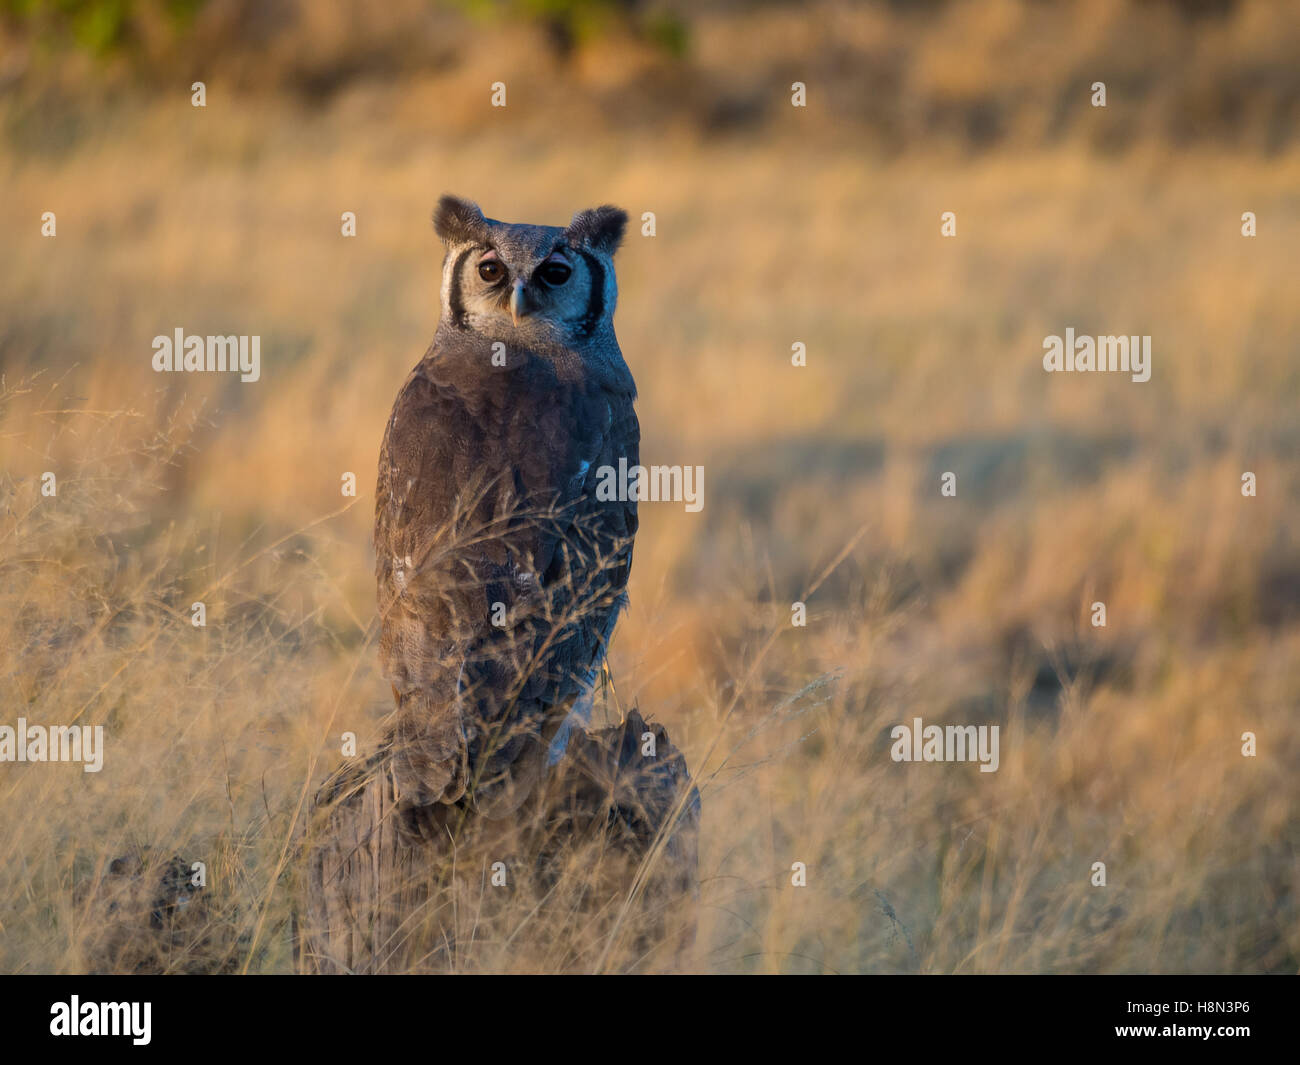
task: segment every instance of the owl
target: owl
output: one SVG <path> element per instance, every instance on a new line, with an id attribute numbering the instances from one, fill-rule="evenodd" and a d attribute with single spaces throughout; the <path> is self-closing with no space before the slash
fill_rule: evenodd
<path id="1" fill-rule="evenodd" d="M 397 703 L 382 745 L 401 801 L 417 807 L 466 803 L 491 818 L 512 812 L 562 756 L 573 729 L 590 720 L 592 696 L 626 592 L 637 520 L 636 500 L 598 500 L 596 486 L 602 468 L 639 464 L 639 436 L 634 383 L 612 326 L 618 293 L 613 258 L 623 236 L 628 215 L 612 205 L 581 211 L 565 228 L 490 220 L 471 202 L 444 195 L 434 213 L 434 228 L 445 246 L 441 291 L 441 318 L 431 346 L 401 387 L 387 425 L 379 458 L 374 536 L 380 629 L 380 660 Z"/>

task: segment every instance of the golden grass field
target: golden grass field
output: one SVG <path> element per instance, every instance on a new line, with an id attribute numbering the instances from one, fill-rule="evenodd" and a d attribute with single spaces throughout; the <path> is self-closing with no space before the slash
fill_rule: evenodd
<path id="1" fill-rule="evenodd" d="M 643 503 L 630 596 L 611 656 L 619 698 L 665 724 L 696 774 L 703 801 L 698 951 L 677 966 L 725 972 L 1293 972 L 1300 967 L 1300 270 L 1300 154 L 1294 127 L 1278 142 L 1230 57 L 1296 55 L 1296 34 L 1258 3 L 1199 30 L 1125 3 L 1044 15 L 1033 4 L 1000 3 L 912 22 L 882 6 L 821 5 L 819 31 L 792 11 L 715 12 L 700 21 L 695 69 L 769 89 L 778 105 L 733 129 L 689 122 L 704 96 L 647 100 L 633 43 L 574 59 L 568 110 L 522 30 L 500 33 L 451 70 L 350 84 L 312 100 L 277 85 L 209 83 L 207 108 L 190 107 L 188 69 L 169 90 L 72 71 L 0 95 L 0 368 L 0 721 L 105 725 L 105 767 L 0 764 L 0 972 L 78 972 L 93 967 L 105 931 L 89 899 L 114 857 L 147 849 L 209 864 L 211 941 L 167 959 L 169 970 L 290 971 L 291 840 L 347 729 L 369 744 L 392 701 L 376 664 L 371 530 L 376 452 L 394 394 L 434 333 L 441 257 L 428 214 L 444 190 L 475 198 L 491 217 L 562 224 L 578 209 L 607 201 L 657 216 L 654 238 L 631 231 L 619 258 L 618 337 L 639 385 L 643 461 L 705 466 L 705 510 Z M 1078 119 L 1050 137 L 1028 104 L 986 145 L 922 121 L 892 142 L 863 114 L 838 124 L 832 106 L 876 91 L 847 73 L 802 113 L 788 107 L 791 55 L 831 35 L 884 53 L 892 32 L 905 38 L 910 99 L 957 99 L 992 80 L 1012 102 L 1057 70 L 1077 82 Z M 1106 111 L 1088 108 L 1089 66 L 1056 60 L 1114 38 L 1175 69 L 1180 47 L 1218 57 L 1192 95 L 1128 105 L 1117 79 Z M 150 370 L 152 336 L 186 331 L 262 336 L 262 380 L 251 384 Z M 1001 724 L 1001 768 L 891 762 L 888 729 L 912 720 Z M 1152 335 L 1152 379 L 1043 373 L 1042 339 L 1065 331 Z M 1162 135 L 1179 100 L 1212 96 L 1219 74 L 1240 97 L 1243 137 Z M 464 951 L 461 971 L 552 969 L 556 955 L 524 937 Z M 486 85 L 513 62 L 524 64 L 507 116 L 490 114 Z M 621 123 L 619 106 L 671 114 Z M 957 237 L 940 237 L 940 212 L 957 212 Z M 340 212 L 357 212 L 357 237 L 340 236 Z M 957 473 L 958 497 L 940 498 L 942 472 Z M 57 213 L 57 238 L 40 236 L 41 212 Z M 808 626 L 790 626 L 793 601 L 808 602 Z M 1257 213 L 1258 236 L 1241 236 L 1241 212 Z M 193 601 L 207 603 L 206 628 L 189 624 Z M 807 863 L 807 887 L 791 886 L 791 863 Z M 807 344 L 807 367 L 791 367 L 792 343 Z M 1243 471 L 1258 475 L 1257 497 L 1240 493 Z M 1242 757 L 1242 732 L 1258 736 L 1258 756 Z M 357 498 L 340 495 L 343 473 L 357 474 Z M 41 496 L 43 472 L 57 474 L 57 497 Z M 1088 624 L 1099 599 L 1109 624 Z"/>

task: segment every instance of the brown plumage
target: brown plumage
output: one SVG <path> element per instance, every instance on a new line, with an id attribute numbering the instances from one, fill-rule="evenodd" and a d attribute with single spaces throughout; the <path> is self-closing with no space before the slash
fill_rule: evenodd
<path id="1" fill-rule="evenodd" d="M 612 259 L 627 217 L 614 207 L 582 213 L 566 228 L 506 224 L 488 220 L 472 205 L 444 197 L 434 223 L 446 243 L 442 320 L 429 351 L 408 377 L 395 402 L 380 454 L 375 526 L 381 662 L 393 686 L 398 708 L 387 739 L 400 795 L 413 805 L 467 801 L 480 811 L 497 816 L 518 806 L 548 762 L 555 762 L 571 729 L 570 712 L 582 720 L 625 594 L 637 521 L 635 500 L 599 502 L 595 488 L 601 467 L 638 463 L 639 429 L 633 406 L 636 389 L 611 325 L 616 296 Z"/>

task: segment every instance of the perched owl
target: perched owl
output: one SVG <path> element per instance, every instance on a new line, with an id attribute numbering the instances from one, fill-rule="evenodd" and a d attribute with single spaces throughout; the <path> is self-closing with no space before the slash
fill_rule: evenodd
<path id="1" fill-rule="evenodd" d="M 432 345 L 401 387 L 388 424 L 379 459 L 375 526 L 381 662 L 398 704 L 384 746 L 402 801 L 418 806 L 467 802 L 490 817 L 514 811 L 549 764 L 559 761 L 575 722 L 590 720 L 591 694 L 625 597 L 637 520 L 635 499 L 598 501 L 596 487 L 601 468 L 638 464 L 639 434 L 633 381 L 612 327 L 617 294 L 613 257 L 626 229 L 626 212 L 608 205 L 581 212 L 564 228 L 488 220 L 475 204 L 445 195 L 435 211 L 434 228 L 446 247 L 441 286 L 441 318 Z"/>

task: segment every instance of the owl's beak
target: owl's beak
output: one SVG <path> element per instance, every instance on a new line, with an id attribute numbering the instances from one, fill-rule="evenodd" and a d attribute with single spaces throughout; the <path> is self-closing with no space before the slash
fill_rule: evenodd
<path id="1" fill-rule="evenodd" d="M 513 284 L 509 304 L 513 322 L 517 326 L 521 317 L 525 316 L 528 311 L 524 289 L 524 280 L 516 279 Z"/>

